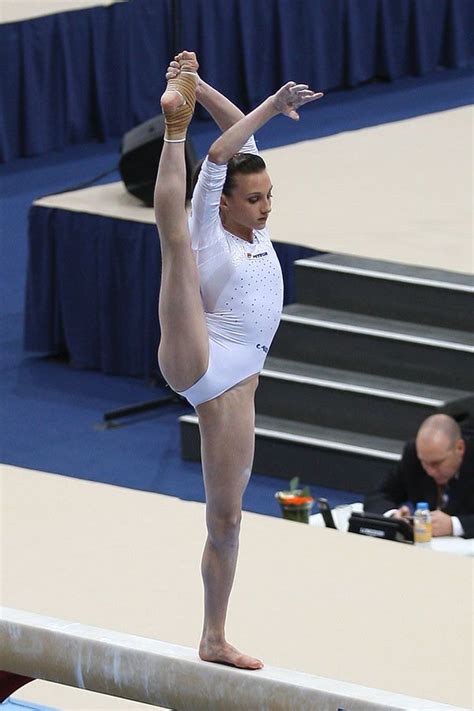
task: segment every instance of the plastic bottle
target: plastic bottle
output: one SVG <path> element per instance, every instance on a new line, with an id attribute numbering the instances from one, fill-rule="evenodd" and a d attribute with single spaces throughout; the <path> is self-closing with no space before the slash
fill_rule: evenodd
<path id="1" fill-rule="evenodd" d="M 431 515 L 428 502 L 417 502 L 416 509 L 414 515 L 414 536 L 415 544 L 428 547 L 430 546 L 432 537 L 432 528 Z"/>

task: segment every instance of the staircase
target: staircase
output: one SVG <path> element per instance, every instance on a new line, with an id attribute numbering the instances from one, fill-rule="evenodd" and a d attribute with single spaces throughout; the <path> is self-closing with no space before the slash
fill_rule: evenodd
<path id="1" fill-rule="evenodd" d="M 400 457 L 404 442 L 414 436 L 419 425 L 429 415 L 439 412 L 450 414 L 462 425 L 471 425 L 474 414 L 473 278 L 468 275 L 335 254 L 325 254 L 295 262 L 297 302 L 285 307 L 279 328 L 260 378 L 256 399 L 256 448 L 254 470 L 287 479 L 297 475 L 306 483 L 363 493 L 372 489 Z M 181 416 L 182 454 L 185 459 L 199 459 L 199 436 L 197 416 Z"/>

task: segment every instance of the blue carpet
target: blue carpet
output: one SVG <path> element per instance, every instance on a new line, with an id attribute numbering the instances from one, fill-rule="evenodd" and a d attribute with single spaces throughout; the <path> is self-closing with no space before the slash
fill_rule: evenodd
<path id="1" fill-rule="evenodd" d="M 200 466 L 180 459 L 178 415 L 190 409 L 175 405 L 137 418 L 125 426 L 104 430 L 100 427 L 103 413 L 110 409 L 157 397 L 164 391 L 139 380 L 107 376 L 99 373 L 75 370 L 59 360 L 25 354 L 22 349 L 22 324 L 27 252 L 27 212 L 34 198 L 79 184 L 118 165 L 119 141 L 70 147 L 66 150 L 37 158 L 23 159 L 0 167 L 2 239 L 1 288 L 0 381 L 2 444 L 0 458 L 5 463 L 200 501 L 205 501 Z M 472 69 L 440 71 L 424 79 L 411 78 L 392 83 L 372 84 L 354 90 L 331 93 L 322 100 L 304 109 L 299 124 L 279 116 L 259 133 L 259 146 L 266 148 L 452 108 L 470 103 L 472 99 Z M 244 498 L 244 509 L 270 515 L 280 515 L 273 493 L 284 485 L 282 480 L 254 474 Z M 211 122 L 197 120 L 192 126 L 192 135 L 198 155 L 204 154 L 217 132 Z M 313 487 L 313 494 L 326 497 L 333 506 L 357 500 L 358 494 Z M 116 181 L 119 176 L 115 171 L 100 182 Z"/>

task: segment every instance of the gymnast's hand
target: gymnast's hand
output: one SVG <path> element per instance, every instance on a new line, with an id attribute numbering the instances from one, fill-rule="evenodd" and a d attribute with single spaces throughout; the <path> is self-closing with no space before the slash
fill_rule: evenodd
<path id="1" fill-rule="evenodd" d="M 283 114 L 294 120 L 299 120 L 299 115 L 296 110 L 303 105 L 307 103 L 321 98 L 324 94 L 321 92 L 314 92 L 305 84 L 300 84 L 290 81 L 282 87 L 271 97 L 275 108 L 278 112 Z"/>

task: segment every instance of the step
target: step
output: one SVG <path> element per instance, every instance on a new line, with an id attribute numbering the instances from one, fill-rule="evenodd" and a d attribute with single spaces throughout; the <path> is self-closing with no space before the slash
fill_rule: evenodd
<path id="1" fill-rule="evenodd" d="M 400 458 L 404 441 L 367 435 L 257 414 L 256 419 L 256 445 L 253 471 L 287 480 L 297 475 L 305 483 L 365 494 L 375 488 Z M 200 436 L 197 415 L 185 415 L 180 417 L 181 431 L 181 446 L 183 459 L 200 460 Z"/>
<path id="2" fill-rule="evenodd" d="M 474 275 L 464 274 L 362 258 L 341 254 L 325 254 L 294 262 L 297 302 L 333 309 L 348 311 L 386 318 L 473 332 L 474 327 Z"/>
<path id="3" fill-rule="evenodd" d="M 296 303 L 285 307 L 278 330 L 270 350 L 271 356 L 288 360 L 293 360 L 398 379 L 442 386 L 470 392 L 474 389 L 473 347 L 473 336 L 467 332 L 409 323 Z"/>
<path id="4" fill-rule="evenodd" d="M 256 413 L 344 430 L 361 432 L 377 436 L 404 439 L 412 437 L 423 420 L 430 415 L 440 412 L 448 413 L 463 424 L 469 421 L 469 413 L 474 413 L 474 395 L 457 390 L 414 383 L 316 365 L 269 357 L 261 374 L 256 396 Z"/>

